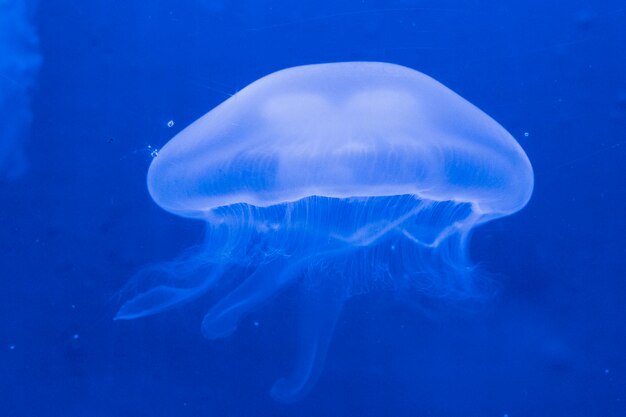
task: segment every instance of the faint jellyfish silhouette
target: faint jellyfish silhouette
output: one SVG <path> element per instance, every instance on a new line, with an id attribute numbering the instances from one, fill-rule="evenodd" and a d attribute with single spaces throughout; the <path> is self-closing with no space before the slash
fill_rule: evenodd
<path id="1" fill-rule="evenodd" d="M 37 50 L 37 37 L 30 21 L 30 17 L 33 13 L 35 2 L 27 0 L 0 1 L 0 113 L 3 121 L 0 133 L 0 179 L 16 179 L 26 171 L 26 162 L 21 141 L 28 129 L 32 117 L 30 107 L 30 91 L 33 85 L 41 60 Z"/>
<path id="2" fill-rule="evenodd" d="M 275 400 L 294 401 L 306 394 L 319 376 L 338 314 L 346 298 L 378 288 L 411 289 L 442 297 L 470 297 L 476 293 L 475 279 L 467 253 L 468 236 L 476 225 L 519 211 L 528 201 L 533 189 L 533 171 L 525 153 L 509 133 L 480 110 L 438 82 L 415 70 L 393 64 L 373 62 L 351 62 L 302 66 L 279 71 L 254 82 L 186 128 L 162 148 L 148 170 L 148 189 L 155 202 L 170 213 L 206 221 L 207 235 L 200 251 L 143 271 L 129 285 L 135 295 L 121 307 L 116 318 L 130 319 L 153 314 L 190 300 L 233 278 L 238 281 L 234 289 L 209 310 L 202 323 L 202 332 L 209 340 L 231 335 L 241 318 L 296 281 L 301 294 L 299 354 L 292 374 L 275 382 L 271 392 Z"/>

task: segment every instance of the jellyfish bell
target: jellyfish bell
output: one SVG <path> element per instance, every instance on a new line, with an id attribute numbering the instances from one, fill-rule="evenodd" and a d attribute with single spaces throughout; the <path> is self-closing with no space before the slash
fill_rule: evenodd
<path id="1" fill-rule="evenodd" d="M 165 268 L 169 278 L 141 292 L 121 307 L 118 318 L 135 318 L 159 312 L 189 300 L 219 285 L 224 275 L 242 275 L 239 285 L 209 310 L 202 323 L 202 332 L 209 340 L 230 335 L 240 319 L 292 283 L 302 282 L 300 354 L 293 373 L 275 384 L 271 394 L 278 400 L 291 401 L 303 397 L 318 377 L 337 316 L 345 299 L 380 285 L 417 288 L 434 293 L 459 294 L 471 288 L 471 264 L 467 257 L 467 238 L 475 225 L 519 211 L 530 199 L 534 178 L 529 160 L 515 139 L 489 116 L 432 78 L 404 66 L 375 62 L 348 62 L 295 67 L 273 73 L 248 86 L 183 130 L 161 149 L 148 170 L 148 187 L 153 200 L 164 209 L 177 215 L 206 220 L 208 237 L 202 251 L 194 257 Z"/>
<path id="2" fill-rule="evenodd" d="M 214 207 L 243 203 L 264 207 L 316 195 L 338 198 L 411 194 L 435 201 L 449 200 L 471 202 L 482 212 L 512 213 L 524 206 L 532 193 L 533 175 L 529 161 L 520 146 L 508 132 L 483 112 L 435 80 L 417 71 L 398 65 L 374 62 L 349 62 L 301 66 L 279 71 L 254 82 L 186 128 L 163 147 L 149 168 L 148 185 L 153 199 L 164 209 L 183 216 L 200 217 Z"/>

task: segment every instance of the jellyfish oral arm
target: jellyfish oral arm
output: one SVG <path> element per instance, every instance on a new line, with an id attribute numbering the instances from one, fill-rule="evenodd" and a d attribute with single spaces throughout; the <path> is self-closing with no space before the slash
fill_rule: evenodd
<path id="1" fill-rule="evenodd" d="M 283 402 L 294 402 L 302 398 L 310 391 L 317 381 L 322 371 L 328 349 L 334 330 L 335 326 L 345 300 L 344 296 L 337 290 L 337 286 L 333 284 L 332 279 L 339 279 L 343 277 L 330 277 L 326 276 L 314 287 L 306 287 L 302 289 L 301 294 L 299 325 L 300 336 L 298 340 L 296 365 L 289 375 L 276 381 L 271 390 L 271 395 L 275 400 Z"/>
<path id="2" fill-rule="evenodd" d="M 164 285 L 157 286 L 143 293 L 139 294 L 122 305 L 115 317 L 116 320 L 129 320 L 148 316 L 162 312 L 192 300 L 200 296 L 213 287 L 218 279 L 223 275 L 223 268 L 217 266 L 211 274 L 201 281 L 199 285 L 188 287 L 176 287 Z"/>
<path id="3" fill-rule="evenodd" d="M 296 276 L 286 267 L 287 259 L 282 259 L 260 266 L 236 288 L 213 307 L 205 316 L 202 323 L 202 333 L 209 340 L 227 337 L 235 331 L 238 323 L 243 316 L 255 309 L 281 291 Z"/>

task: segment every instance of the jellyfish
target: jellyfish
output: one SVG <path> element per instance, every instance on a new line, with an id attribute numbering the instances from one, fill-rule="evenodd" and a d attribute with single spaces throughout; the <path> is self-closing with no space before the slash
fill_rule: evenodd
<path id="1" fill-rule="evenodd" d="M 4 121 L 0 135 L 0 179 L 16 179 L 26 171 L 26 162 L 21 141 L 27 130 L 31 120 L 30 99 L 30 94 L 41 59 L 37 49 L 37 37 L 30 21 L 35 3 L 31 0 L 17 0 L 5 2 L 0 1 L 0 112 L 3 116 Z"/>
<path id="2" fill-rule="evenodd" d="M 534 179 L 531 164 L 517 141 L 493 119 L 439 82 L 415 70 L 395 64 L 376 62 L 344 62 L 300 66 L 278 71 L 253 82 L 183 130 L 162 148 L 148 169 L 147 184 L 151 197 L 160 207 L 176 215 L 204 221 L 207 235 L 201 247 L 172 261 L 142 271 L 132 282 L 133 294 L 117 313 L 117 319 L 132 319 L 162 312 L 220 288 L 228 288 L 202 319 L 201 332 L 210 340 L 231 336 L 241 319 L 289 287 L 299 293 L 298 353 L 292 371 L 275 382 L 270 393 L 276 400 L 288 402 L 300 399 L 312 388 L 321 372 L 334 327 L 342 307 L 348 299 L 377 289 L 420 292 L 429 296 L 458 299 L 477 293 L 476 274 L 468 253 L 468 238 L 476 226 L 521 210 L 531 197 Z"/>

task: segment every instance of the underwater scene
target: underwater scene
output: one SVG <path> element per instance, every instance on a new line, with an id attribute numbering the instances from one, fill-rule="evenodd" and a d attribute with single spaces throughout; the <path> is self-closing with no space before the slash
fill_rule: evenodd
<path id="1" fill-rule="evenodd" d="M 626 417 L 626 5 L 618 1 L 483 2 L 392 0 L 287 1 L 251 0 L 68 1 L 0 0 L 0 417 L 211 416 Z"/>

